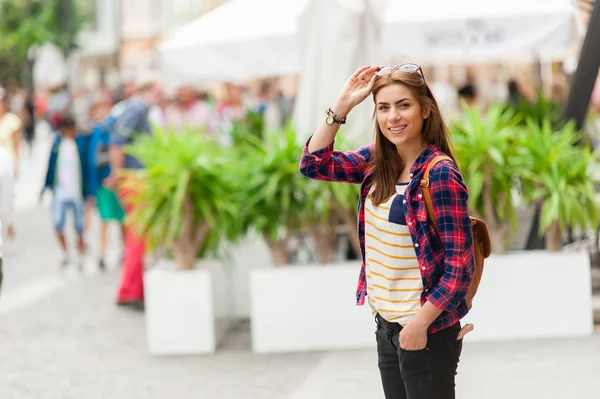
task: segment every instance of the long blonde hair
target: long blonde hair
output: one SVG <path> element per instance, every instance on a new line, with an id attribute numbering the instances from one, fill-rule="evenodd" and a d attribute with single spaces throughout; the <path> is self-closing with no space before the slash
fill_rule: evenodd
<path id="1" fill-rule="evenodd" d="M 373 88 L 373 100 L 376 104 L 376 96 L 382 88 L 392 85 L 402 85 L 409 89 L 418 101 L 423 111 L 429 115 L 424 121 L 422 131 L 424 141 L 428 146 L 433 144 L 440 150 L 455 160 L 451 146 L 451 140 L 449 131 L 444 122 L 437 102 L 422 76 L 417 72 L 405 72 L 396 70 L 390 74 L 377 78 Z M 372 181 L 375 186 L 371 198 L 374 204 L 378 205 L 388 200 L 396 191 L 395 185 L 400 174 L 405 166 L 405 161 L 401 158 L 395 145 L 388 140 L 383 134 L 376 118 L 376 111 L 374 111 L 375 127 L 375 149 L 370 164 L 370 170 L 372 174 Z"/>

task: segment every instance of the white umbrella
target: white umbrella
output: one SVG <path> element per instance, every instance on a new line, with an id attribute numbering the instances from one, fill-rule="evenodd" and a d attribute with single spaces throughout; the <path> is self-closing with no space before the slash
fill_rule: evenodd
<path id="1" fill-rule="evenodd" d="M 379 58 L 376 53 L 378 41 L 378 30 L 373 11 L 378 2 L 368 2 L 364 0 L 312 0 L 300 18 L 298 35 L 302 45 L 300 49 L 300 81 L 294 113 L 294 122 L 302 137 L 310 135 L 325 118 L 327 109 L 332 106 L 349 76 L 362 65 L 378 65 Z M 356 144 L 362 144 L 372 138 L 371 120 L 373 105 L 371 98 L 367 98 L 363 103 L 352 111 L 348 118 L 347 124 L 343 125 L 341 133 Z"/>
<path id="2" fill-rule="evenodd" d="M 232 0 L 181 28 L 169 39 L 158 47 L 163 75 L 168 83 L 192 83 L 200 81 L 239 81 L 248 79 L 295 73 L 298 69 L 296 32 L 298 17 L 306 7 L 308 0 Z"/>
<path id="3" fill-rule="evenodd" d="M 403 62 L 411 61 L 423 64 L 442 63 L 458 63 L 463 64 L 481 61 L 505 61 L 519 58 L 526 59 L 564 57 L 577 41 L 579 24 L 577 7 L 572 0 L 505 0 L 499 1 L 465 0 L 442 1 L 436 0 L 421 0 L 417 1 L 391 1 L 382 19 L 381 44 L 382 52 L 390 59 Z"/>

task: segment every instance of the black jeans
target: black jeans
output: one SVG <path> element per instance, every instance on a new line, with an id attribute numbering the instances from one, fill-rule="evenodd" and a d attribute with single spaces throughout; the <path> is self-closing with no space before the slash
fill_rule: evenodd
<path id="1" fill-rule="evenodd" d="M 377 313 L 376 317 L 377 327 L 376 336 L 377 342 L 378 362 L 384 391 L 386 399 L 455 399 L 455 378 L 462 347 L 462 340 L 456 340 L 461 327 L 459 323 L 433 334 L 429 334 L 426 349 L 414 351 L 403 350 L 399 345 L 399 334 L 402 328 L 398 323 L 389 323 Z"/>

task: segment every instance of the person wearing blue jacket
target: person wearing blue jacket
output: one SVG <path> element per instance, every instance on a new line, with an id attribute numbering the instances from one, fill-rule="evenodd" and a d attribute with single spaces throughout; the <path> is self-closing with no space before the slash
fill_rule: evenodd
<path id="1" fill-rule="evenodd" d="M 92 132 L 88 158 L 89 186 L 90 198 L 95 199 L 101 222 L 100 251 L 99 258 L 99 269 L 106 270 L 105 262 L 108 240 L 108 232 L 109 222 L 114 221 L 120 223 L 122 239 L 124 243 L 125 229 L 124 222 L 125 212 L 114 190 L 104 186 L 103 181 L 111 174 L 108 152 L 111 130 L 118 115 L 120 108 L 116 107 L 111 111 L 109 101 L 101 100 L 92 107 L 92 117 L 95 122 Z"/>
<path id="2" fill-rule="evenodd" d="M 46 190 L 51 190 L 53 194 L 51 213 L 53 223 L 63 255 L 62 266 L 67 266 L 70 262 L 69 253 L 64 232 L 67 210 L 71 210 L 74 217 L 75 230 L 77 234 L 78 265 L 79 269 L 83 269 L 85 248 L 84 233 L 84 211 L 85 201 L 89 193 L 87 162 L 89 138 L 85 136 L 77 136 L 77 130 L 74 120 L 70 117 L 65 117 L 59 123 L 60 135 L 56 137 L 51 149 L 45 183 L 41 193 L 41 199 Z"/>

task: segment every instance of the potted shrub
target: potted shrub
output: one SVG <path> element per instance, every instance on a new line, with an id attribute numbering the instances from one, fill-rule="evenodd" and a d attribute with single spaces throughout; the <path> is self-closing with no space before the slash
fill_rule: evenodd
<path id="1" fill-rule="evenodd" d="M 278 266 L 287 265 L 289 261 L 291 248 L 290 241 L 302 223 L 303 211 L 307 197 L 307 186 L 302 176 L 297 174 L 298 160 L 303 148 L 297 143 L 295 131 L 290 125 L 280 131 L 275 131 L 267 133 L 264 140 L 255 139 L 248 137 L 240 150 L 245 154 L 243 159 L 244 165 L 240 173 L 241 179 L 246 181 L 248 190 L 246 194 L 245 205 L 244 224 L 253 228 L 263 237 L 268 246 L 272 256 L 273 263 Z"/>
<path id="2" fill-rule="evenodd" d="M 589 254 L 582 252 L 517 251 L 510 253 L 493 255 L 486 262 L 486 267 L 472 311 L 466 316 L 465 321 L 474 323 L 476 328 L 470 340 L 507 340 L 587 336 L 593 332 Z M 547 232 L 549 251 L 560 248 L 560 231 L 567 223 L 583 228 L 594 227 L 598 219 L 590 170 L 596 162 L 585 147 L 575 146 L 578 136 L 571 125 L 553 129 L 549 120 L 540 124 L 531 119 L 513 140 L 511 148 L 506 148 L 504 141 L 495 154 L 477 165 L 470 165 L 466 159 L 477 159 L 481 154 L 465 154 L 464 147 L 459 153 L 459 161 L 464 165 L 462 171 L 469 185 L 476 211 L 487 211 L 486 220 L 489 224 L 489 202 L 484 191 L 485 183 L 478 183 L 470 174 L 486 174 L 486 162 L 496 166 L 507 165 L 505 170 L 492 175 L 491 182 L 507 179 L 492 196 L 495 213 L 509 214 L 512 208 L 510 191 L 518 191 L 529 206 L 542 204 L 542 221 L 541 232 Z M 554 319 L 561 314 L 559 322 L 547 322 Z M 474 151 L 486 152 L 475 147 Z"/>
<path id="3" fill-rule="evenodd" d="M 226 318 L 228 309 L 226 280 L 220 262 L 213 260 L 224 237 L 232 241 L 240 234 L 241 228 L 238 223 L 239 209 L 237 190 L 226 171 L 230 164 L 223 151 L 212 141 L 203 138 L 202 131 L 183 131 L 176 135 L 165 132 L 157 131 L 154 137 L 142 138 L 127 150 L 145 163 L 146 169 L 129 173 L 134 174 L 137 194 L 131 200 L 137 208 L 127 222 L 147 239 L 151 248 L 164 248 L 171 257 L 163 257 L 158 265 L 145 273 L 146 311 L 148 342 L 151 354 L 178 354 L 211 353 L 217 346 L 216 318 Z"/>
<path id="4" fill-rule="evenodd" d="M 333 232 L 332 226 L 338 225 L 338 220 L 348 216 L 337 212 L 343 208 L 349 213 L 357 207 L 357 187 L 338 185 L 317 185 L 299 173 L 298 165 L 303 149 L 294 129 L 288 125 L 284 130 L 267 133 L 263 143 L 254 145 L 252 150 L 248 149 L 244 166 L 249 184 L 252 188 L 248 193 L 247 206 L 252 226 L 263 235 L 273 254 L 273 263 L 279 266 L 286 265 L 290 261 L 293 248 L 290 241 L 296 235 L 304 233 L 309 236 L 317 230 L 316 238 L 321 255 L 319 264 L 293 265 L 286 267 L 257 268 L 251 271 L 250 288 L 252 347 L 256 353 L 290 352 L 314 350 L 363 348 L 373 346 L 370 308 L 353 306 L 354 289 L 359 273 L 360 261 L 347 262 L 318 267 L 331 258 Z M 333 313 L 314 312 L 325 303 L 337 310 Z M 351 333 L 339 335 L 339 325 L 345 326 Z M 356 220 L 354 216 L 350 222 L 355 230 Z"/>
<path id="5" fill-rule="evenodd" d="M 509 109 L 496 104 L 490 108 L 484 116 L 477 108 L 463 107 L 464 117 L 451 126 L 457 159 L 470 193 L 470 210 L 472 214 L 484 220 L 489 230 L 492 250 L 497 253 L 507 252 L 510 235 L 516 228 L 515 195 L 520 183 L 521 170 L 515 142 L 522 130 L 518 127 L 519 116 Z"/>

